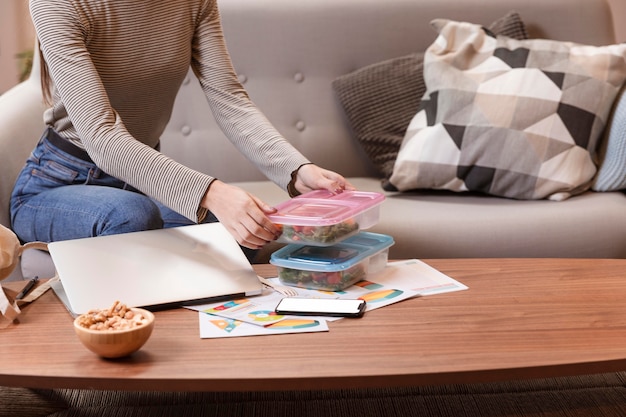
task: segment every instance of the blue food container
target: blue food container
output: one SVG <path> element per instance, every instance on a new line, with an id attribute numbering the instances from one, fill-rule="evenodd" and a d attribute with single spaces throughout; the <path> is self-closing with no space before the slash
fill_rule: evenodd
<path id="1" fill-rule="evenodd" d="M 297 245 L 292 243 L 278 250 L 271 255 L 270 263 L 277 267 L 279 279 L 283 284 L 302 288 L 329 291 L 340 291 L 365 278 L 367 274 L 376 272 L 386 267 L 388 256 L 388 248 L 394 244 L 393 238 L 387 235 L 368 232 L 360 232 L 332 246 Z"/>

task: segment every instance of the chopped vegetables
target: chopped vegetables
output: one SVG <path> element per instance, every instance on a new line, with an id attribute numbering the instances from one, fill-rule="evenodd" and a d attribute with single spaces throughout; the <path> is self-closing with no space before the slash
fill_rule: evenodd
<path id="1" fill-rule="evenodd" d="M 353 284 L 365 278 L 367 262 L 361 262 L 345 270 L 328 272 L 300 270 L 289 268 L 279 268 L 279 279 L 284 284 L 305 288 L 329 291 L 340 291 Z"/>
<path id="2" fill-rule="evenodd" d="M 359 224 L 353 219 L 349 219 L 333 225 L 323 226 L 310 226 L 290 225 L 286 224 L 282 225 L 282 238 L 293 243 L 310 244 L 332 244 L 342 240 L 359 231 Z"/>

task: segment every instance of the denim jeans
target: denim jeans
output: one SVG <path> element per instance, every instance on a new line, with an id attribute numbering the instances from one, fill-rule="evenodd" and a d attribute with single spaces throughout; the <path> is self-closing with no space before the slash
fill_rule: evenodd
<path id="1" fill-rule="evenodd" d="M 146 196 L 119 180 L 103 172 L 95 164 L 73 156 L 54 146 L 45 134 L 29 157 L 18 177 L 11 198 L 11 214 L 12 228 L 22 241 L 41 241 L 46 242 L 123 233 L 194 224 L 193 222 L 156 201 Z M 210 221 L 217 221 L 212 215 Z"/>
<path id="2" fill-rule="evenodd" d="M 12 228 L 22 242 L 39 241 L 48 242 L 181 226 L 195 223 L 155 200 L 146 196 L 124 182 L 105 173 L 93 163 L 74 156 L 53 145 L 47 137 L 46 131 L 31 154 L 16 181 L 11 198 L 11 214 Z M 249 260 L 253 260 L 258 251 L 241 247 Z M 219 221 L 209 212 L 203 223 Z"/>
<path id="3" fill-rule="evenodd" d="M 13 230 L 22 242 L 39 241 L 48 242 L 190 225 L 194 222 L 153 199 L 146 196 L 127 184 L 103 172 L 95 164 L 76 157 L 54 146 L 44 133 L 17 178 L 11 198 L 11 220 Z M 243 251 L 249 260 L 253 260 L 258 251 L 242 247 Z M 219 221 L 209 212 L 204 221 L 206 223 Z"/>

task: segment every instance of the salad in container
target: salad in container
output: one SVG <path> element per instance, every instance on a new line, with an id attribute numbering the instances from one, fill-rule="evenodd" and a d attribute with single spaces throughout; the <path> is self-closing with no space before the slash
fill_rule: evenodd
<path id="1" fill-rule="evenodd" d="M 275 206 L 277 212 L 267 217 L 281 229 L 281 234 L 277 241 L 292 244 L 303 244 L 319 246 L 330 246 L 342 241 L 364 229 L 370 228 L 379 221 L 379 207 L 385 198 L 381 193 L 358 191 L 345 191 L 341 193 L 335 194 L 325 190 L 316 190 L 291 199 Z"/>
<path id="2" fill-rule="evenodd" d="M 388 248 L 394 244 L 392 237 L 387 235 L 368 232 L 360 232 L 333 246 L 288 245 L 271 254 L 270 263 L 277 267 L 279 279 L 283 284 L 302 288 L 329 291 L 340 291 L 366 278 L 366 274 L 380 271 L 386 266 L 388 257 Z"/>

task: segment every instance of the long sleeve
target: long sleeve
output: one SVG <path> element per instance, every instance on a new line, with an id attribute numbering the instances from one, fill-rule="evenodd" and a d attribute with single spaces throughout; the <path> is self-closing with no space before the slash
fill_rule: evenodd
<path id="1" fill-rule="evenodd" d="M 29 0 L 37 35 L 54 84 L 53 105 L 44 115 L 45 122 L 61 135 L 87 151 L 95 163 L 105 172 L 120 179 L 191 219 L 197 222 L 200 202 L 213 178 L 178 163 L 154 149 L 170 118 L 177 92 L 191 65 L 198 75 L 214 115 L 230 140 L 273 181 L 285 188 L 290 178 L 290 172 L 307 160 L 280 136 L 254 105 L 238 82 L 224 44 L 216 0 Z"/>

